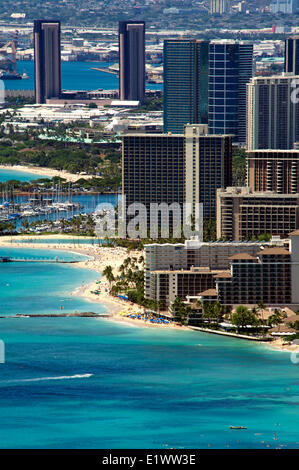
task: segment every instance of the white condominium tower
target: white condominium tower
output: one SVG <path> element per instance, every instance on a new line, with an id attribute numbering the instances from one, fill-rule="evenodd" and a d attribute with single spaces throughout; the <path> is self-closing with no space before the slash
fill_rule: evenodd
<path id="1" fill-rule="evenodd" d="M 281 75 L 283 76 L 261 77 L 254 77 L 247 85 L 247 150 L 272 149 L 277 149 L 286 150 L 294 148 L 294 143 L 299 141 L 299 94 L 296 90 L 296 83 L 299 82 L 299 76 Z"/>

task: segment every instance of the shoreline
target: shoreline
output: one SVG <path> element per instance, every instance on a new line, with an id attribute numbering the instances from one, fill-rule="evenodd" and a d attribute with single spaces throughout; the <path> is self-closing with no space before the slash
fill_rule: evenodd
<path id="1" fill-rule="evenodd" d="M 87 244 L 76 245 L 67 243 L 67 240 L 74 238 L 69 235 L 62 236 L 57 234 L 51 237 L 44 235 L 37 236 L 37 240 L 53 238 L 66 238 L 66 244 L 46 244 L 34 243 L 30 244 L 20 243 L 16 241 L 29 238 L 25 236 L 0 237 L 0 247 L 25 248 L 56 250 L 82 254 L 90 258 L 71 265 L 75 268 L 92 270 L 97 272 L 101 277 L 85 285 L 77 287 L 70 295 L 81 297 L 89 301 L 102 304 L 112 316 L 105 320 L 134 325 L 139 327 L 154 328 L 161 328 L 176 329 L 190 331 L 189 328 L 172 323 L 166 324 L 156 324 L 140 319 L 131 319 L 125 315 L 143 313 L 143 307 L 114 297 L 109 294 L 109 284 L 103 276 L 102 278 L 102 272 L 107 265 L 111 265 L 116 272 L 119 266 L 123 263 L 124 259 L 128 256 L 127 249 L 119 247 L 113 248 L 101 246 L 99 247 Z M 91 292 L 98 290 L 100 285 L 101 293 L 98 295 Z M 132 252 L 133 257 L 136 253 Z M 88 239 L 91 237 L 84 237 Z"/>
<path id="2" fill-rule="evenodd" d="M 71 173 L 65 170 L 58 170 L 50 168 L 44 167 L 31 166 L 21 165 L 6 165 L 0 164 L 0 170 L 18 171 L 43 176 L 47 178 L 58 176 L 67 180 L 67 182 L 75 182 L 82 178 L 86 179 L 90 179 L 97 176 L 95 175 L 79 175 Z"/>
<path id="3" fill-rule="evenodd" d="M 85 285 L 77 287 L 70 295 L 78 296 L 95 303 L 100 303 L 105 306 L 108 312 L 113 315 L 105 320 L 149 328 L 164 328 L 191 331 L 191 328 L 172 323 L 168 324 L 160 324 L 150 323 L 142 319 L 135 319 L 129 318 L 125 315 L 143 313 L 144 307 L 114 297 L 109 294 L 109 284 L 106 279 L 102 276 L 102 272 L 107 265 L 111 265 L 114 271 L 117 271 L 119 267 L 128 255 L 126 248 L 117 247 L 113 248 L 102 246 L 95 246 L 91 244 L 83 244 L 77 245 L 66 242 L 74 237 L 67 234 L 60 235 L 56 234 L 53 235 L 32 235 L 37 242 L 32 244 L 18 243 L 18 240 L 28 239 L 28 236 L 8 236 L 0 237 L 0 247 L 23 248 L 28 248 L 56 250 L 82 254 L 90 258 L 76 263 L 72 267 L 92 270 L 97 272 L 101 277 Z M 283 342 L 282 337 L 269 342 L 259 342 L 271 350 L 289 352 L 299 352 L 299 345 L 290 345 Z M 47 239 L 58 239 L 65 238 L 66 244 L 45 244 L 38 243 L 38 240 Z M 100 294 L 96 294 L 91 292 L 100 289 Z M 133 251 L 132 256 L 137 255 Z M 92 237 L 81 237 L 89 239 Z"/>

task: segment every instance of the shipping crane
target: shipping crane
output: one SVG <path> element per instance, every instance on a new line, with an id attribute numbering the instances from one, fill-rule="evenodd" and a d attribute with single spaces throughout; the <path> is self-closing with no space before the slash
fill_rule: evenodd
<path id="1" fill-rule="evenodd" d="M 17 76 L 16 48 L 15 40 L 11 40 L 5 44 L 0 45 L 0 69 L 4 71 L 9 72 Z"/>

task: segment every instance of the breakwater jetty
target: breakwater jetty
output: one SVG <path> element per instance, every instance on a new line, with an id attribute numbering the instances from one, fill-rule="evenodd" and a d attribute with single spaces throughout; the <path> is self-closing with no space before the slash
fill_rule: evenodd
<path id="1" fill-rule="evenodd" d="M 76 317 L 87 318 L 108 318 L 112 316 L 111 314 L 97 314 L 93 312 L 77 312 L 73 313 L 69 313 L 51 314 L 18 314 L 6 316 L 0 316 L 0 319 L 7 318 L 57 318 L 68 317 L 72 318 Z"/>
<path id="2" fill-rule="evenodd" d="M 39 263 L 43 262 L 44 263 L 68 263 L 66 264 L 77 263 L 83 260 L 81 259 L 76 259 L 50 258 L 28 258 L 8 257 L 0 257 L 0 263 L 21 262 L 26 262 L 35 263 L 33 262 Z"/>

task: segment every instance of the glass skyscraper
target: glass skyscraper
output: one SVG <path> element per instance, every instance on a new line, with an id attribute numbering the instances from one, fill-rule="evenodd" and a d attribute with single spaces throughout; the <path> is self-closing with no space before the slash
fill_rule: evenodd
<path id="1" fill-rule="evenodd" d="M 251 44 L 232 42 L 211 42 L 209 54 L 209 93 L 208 104 L 209 126 L 209 132 L 213 134 L 235 134 L 234 141 L 244 144 L 246 141 L 246 85 L 251 79 L 253 72 L 253 45 Z"/>
<path id="2" fill-rule="evenodd" d="M 164 40 L 164 132 L 183 133 L 185 124 L 195 124 L 208 123 L 208 93 L 209 45 L 208 41 L 176 39 L 178 40 Z"/>

